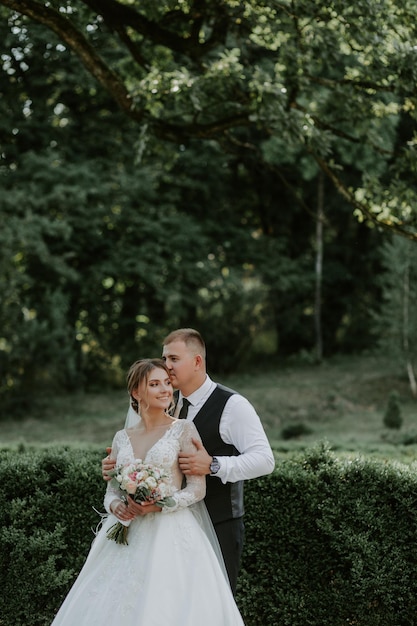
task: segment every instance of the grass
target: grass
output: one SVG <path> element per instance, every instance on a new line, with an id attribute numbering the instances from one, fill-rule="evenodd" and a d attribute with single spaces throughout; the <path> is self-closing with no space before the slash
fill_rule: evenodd
<path id="1" fill-rule="evenodd" d="M 256 407 L 272 445 L 277 454 L 284 454 L 310 447 L 319 441 L 326 440 L 332 449 L 349 454 L 366 454 L 412 462 L 417 456 L 417 400 L 411 396 L 406 376 L 389 359 L 367 356 L 335 358 L 316 366 L 310 365 L 285 364 L 278 368 L 266 369 L 264 365 L 253 374 L 246 373 L 222 378 L 221 382 L 235 389 L 247 397 Z M 0 422 L 0 441 L 2 446 L 48 446 L 52 444 L 63 444 L 80 447 L 93 444 L 104 448 L 111 443 L 114 433 L 123 426 L 127 409 L 128 398 L 125 390 L 86 394 L 79 393 L 61 397 L 44 398 L 41 404 L 44 408 L 19 419 L 7 419 Z M 399 431 L 387 430 L 382 423 L 390 392 L 396 390 L 400 396 L 403 425 Z M 283 434 L 298 432 L 299 436 L 284 439 Z"/>

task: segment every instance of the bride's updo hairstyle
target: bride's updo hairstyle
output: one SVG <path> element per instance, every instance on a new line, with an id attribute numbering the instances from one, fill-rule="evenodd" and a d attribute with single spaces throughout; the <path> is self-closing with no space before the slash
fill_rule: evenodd
<path id="1" fill-rule="evenodd" d="M 142 359 L 135 362 L 131 365 L 127 374 L 127 389 L 130 396 L 131 405 L 134 411 L 139 414 L 139 405 L 137 400 L 133 397 L 132 392 L 140 386 L 143 382 L 147 383 L 150 374 L 154 369 L 159 368 L 164 369 L 169 377 L 169 371 L 164 361 L 158 358 L 152 359 Z"/>

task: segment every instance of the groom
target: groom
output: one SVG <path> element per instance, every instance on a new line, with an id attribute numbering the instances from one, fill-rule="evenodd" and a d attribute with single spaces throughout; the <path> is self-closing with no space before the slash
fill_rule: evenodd
<path id="1" fill-rule="evenodd" d="M 217 535 L 233 592 L 235 593 L 244 537 L 244 524 L 243 481 L 271 473 L 275 465 L 274 457 L 259 417 L 249 401 L 236 392 L 212 381 L 207 374 L 205 344 L 200 334 L 194 329 L 185 328 L 173 331 L 164 339 L 162 356 L 169 370 L 172 386 L 180 391 L 174 416 L 193 420 L 203 442 L 195 441 L 196 453 L 179 455 L 179 465 L 184 475 L 206 475 L 206 493 L 205 502 Z M 108 478 L 105 473 L 115 465 L 108 457 L 102 461 L 103 478 Z"/>

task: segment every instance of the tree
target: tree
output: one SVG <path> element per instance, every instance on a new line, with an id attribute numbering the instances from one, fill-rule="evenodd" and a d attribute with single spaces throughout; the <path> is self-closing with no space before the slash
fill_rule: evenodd
<path id="1" fill-rule="evenodd" d="M 385 273 L 381 275 L 380 279 L 382 287 L 383 299 L 380 311 L 377 320 L 380 332 L 380 346 L 382 350 L 387 351 L 397 360 L 407 373 L 412 396 L 417 397 L 416 371 L 417 345 L 417 277 L 416 273 L 417 263 L 417 249 L 411 242 L 395 237 L 390 241 L 386 243 L 383 250 Z"/>
<path id="2" fill-rule="evenodd" d="M 322 291 L 321 293 L 323 266 L 323 232 L 324 210 L 324 189 L 323 176 L 320 174 L 318 181 L 317 215 L 316 226 L 316 261 L 315 265 L 316 271 L 316 279 L 315 302 L 314 310 L 316 337 L 316 356 L 319 363 L 322 359 L 323 351 L 322 330 L 321 326 L 322 322 L 321 317 Z"/>
<path id="3" fill-rule="evenodd" d="M 131 1 L 103 0 L 83 0 L 44 2 L 37 0 L 0 0 L 13 27 L 21 31 L 23 61 L 25 34 L 33 26 L 24 16 L 47 27 L 71 50 L 126 114 L 149 133 L 180 143 L 190 138 L 214 138 L 229 150 L 252 150 L 261 155 L 262 141 L 282 139 L 290 150 L 296 148 L 315 161 L 362 218 L 416 239 L 415 191 L 409 188 L 405 179 L 415 170 L 416 84 L 415 42 L 417 28 L 412 0 L 399 4 L 393 0 L 373 1 L 358 0 L 351 6 L 340 0 L 326 1 L 267 2 L 230 0 L 143 2 L 138 9 Z M 341 151 L 372 158 L 362 180 L 355 188 L 350 188 L 343 173 L 344 162 Z M 409 124 L 409 132 L 396 146 L 395 128 L 400 119 Z M 256 130 L 257 140 L 253 141 L 252 130 Z"/>
<path id="4" fill-rule="evenodd" d="M 391 1 L 354 4 L 298 1 L 294 3 L 217 1 L 120 2 L 0 0 L 1 107 L 0 214 L 6 227 L 0 234 L 1 339 L 1 391 L 16 390 L 27 399 L 46 382 L 68 387 L 118 382 L 121 370 L 140 354 L 159 353 L 161 336 L 171 327 L 194 324 L 211 337 L 210 365 L 227 370 L 245 364 L 257 346 L 268 341 L 268 354 L 290 355 L 315 348 L 314 314 L 321 300 L 322 354 L 366 348 L 374 338 L 368 324 L 380 287 L 369 280 L 377 271 L 382 229 L 393 229 L 413 239 L 415 231 L 414 138 L 415 124 L 413 68 L 407 66 L 414 53 L 410 45 L 415 27 L 408 3 L 399 8 Z M 315 306 L 316 209 L 318 181 L 324 178 L 323 245 L 326 252 Z M 360 218 L 352 220 L 352 204 Z"/>

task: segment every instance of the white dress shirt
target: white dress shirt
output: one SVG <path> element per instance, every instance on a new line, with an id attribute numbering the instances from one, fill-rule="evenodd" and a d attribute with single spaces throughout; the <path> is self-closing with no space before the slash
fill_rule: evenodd
<path id="1" fill-rule="evenodd" d="M 275 465 L 274 456 L 259 417 L 251 403 L 245 398 L 236 392 L 227 401 L 220 420 L 219 431 L 223 441 L 234 446 L 240 454 L 236 456 L 216 456 L 221 467 L 215 476 L 221 479 L 223 483 L 250 479 L 271 473 Z M 216 387 L 216 383 L 207 376 L 203 385 L 187 397 L 190 403 L 188 410 L 187 418 L 192 421 Z M 180 393 L 176 412 L 177 416 L 182 405 L 182 394 Z"/>

